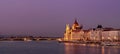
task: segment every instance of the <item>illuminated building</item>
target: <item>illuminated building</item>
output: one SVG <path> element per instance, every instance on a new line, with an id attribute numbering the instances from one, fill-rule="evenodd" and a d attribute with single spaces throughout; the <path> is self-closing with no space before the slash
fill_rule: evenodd
<path id="1" fill-rule="evenodd" d="M 103 28 L 102 25 L 98 25 L 97 28 L 85 30 L 81 29 L 83 28 L 83 26 L 78 24 L 77 20 L 76 19 L 74 23 L 71 28 L 69 24 L 66 25 L 66 29 L 64 35 L 64 39 L 63 37 L 64 41 L 120 41 L 120 29 L 107 28 Z"/>
<path id="2" fill-rule="evenodd" d="M 66 26 L 66 30 L 64 34 L 64 40 L 67 41 L 73 41 L 82 40 L 83 38 L 84 32 L 82 28 L 83 26 L 78 24 L 77 20 L 76 19 L 73 25 L 72 24 L 72 29 L 69 25 L 68 23 Z"/>
<path id="3" fill-rule="evenodd" d="M 114 29 L 110 30 L 104 30 L 102 33 L 102 40 L 104 41 L 108 40 L 109 41 L 116 41 L 120 40 L 119 37 L 120 39 L 120 30 Z"/>
<path id="4" fill-rule="evenodd" d="M 64 34 L 64 40 L 67 41 L 72 41 L 83 40 L 84 32 L 82 28 L 83 26 L 78 24 L 77 20 L 75 20 L 74 24 L 72 25 L 72 29 L 69 25 L 68 23 L 66 26 L 66 30 Z"/>
<path id="5" fill-rule="evenodd" d="M 89 30 L 89 35 L 88 35 L 90 39 L 88 40 L 95 41 L 119 41 L 120 39 L 120 30 L 119 29 L 105 28 L 95 28 L 97 29 L 93 29 Z"/>

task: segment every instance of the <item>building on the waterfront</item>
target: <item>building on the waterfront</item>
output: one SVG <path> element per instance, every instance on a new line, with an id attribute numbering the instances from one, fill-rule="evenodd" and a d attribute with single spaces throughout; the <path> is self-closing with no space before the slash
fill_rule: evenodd
<path id="1" fill-rule="evenodd" d="M 66 29 L 64 35 L 64 39 L 63 37 L 64 41 L 120 41 L 120 29 L 108 28 L 103 28 L 102 25 L 98 25 L 96 28 L 85 30 L 83 29 L 83 25 L 79 25 L 77 21 L 76 19 L 74 23 L 71 28 L 68 23 L 66 26 Z"/>
<path id="2" fill-rule="evenodd" d="M 72 29 L 69 25 L 68 23 L 66 26 L 66 30 L 64 34 L 64 40 L 66 41 L 70 40 L 68 41 L 78 40 L 82 40 L 84 35 L 84 32 L 82 28 L 83 26 L 78 24 L 77 20 L 76 19 L 73 25 L 72 24 Z"/>
<path id="3" fill-rule="evenodd" d="M 93 40 L 98 41 L 119 41 L 120 39 L 120 30 L 118 29 L 109 28 L 105 28 L 97 29 L 99 28 L 91 30 L 90 31 L 90 35 L 89 36 L 91 41 L 95 41 Z"/>

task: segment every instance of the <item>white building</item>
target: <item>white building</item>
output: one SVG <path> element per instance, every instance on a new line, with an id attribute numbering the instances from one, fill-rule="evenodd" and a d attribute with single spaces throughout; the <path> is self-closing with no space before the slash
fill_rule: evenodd
<path id="1" fill-rule="evenodd" d="M 120 40 L 120 30 L 116 29 L 112 29 L 102 28 L 98 30 L 98 27 L 97 29 L 91 30 L 90 29 L 90 33 L 89 37 L 90 35 L 90 40 L 93 41 L 116 41 Z M 106 31 L 106 29 L 107 29 L 107 30 Z"/>
<path id="2" fill-rule="evenodd" d="M 104 30 L 102 33 L 102 40 L 105 41 L 105 40 L 112 41 L 118 41 L 120 36 L 119 32 L 120 32 L 119 30 L 107 30 L 109 31 Z"/>

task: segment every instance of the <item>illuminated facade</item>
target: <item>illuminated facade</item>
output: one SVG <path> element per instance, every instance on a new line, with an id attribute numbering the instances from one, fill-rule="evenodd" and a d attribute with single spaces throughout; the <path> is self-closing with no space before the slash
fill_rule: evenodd
<path id="1" fill-rule="evenodd" d="M 85 30 L 81 29 L 84 27 L 81 25 L 80 26 L 76 20 L 75 21 L 71 28 L 68 23 L 66 26 L 66 29 L 64 35 L 64 39 L 63 37 L 64 41 L 120 41 L 120 29 L 107 28 L 103 28 L 102 25 L 98 25 L 97 28 Z"/>
<path id="2" fill-rule="evenodd" d="M 110 30 L 108 31 L 103 31 L 102 34 L 102 40 L 105 41 L 107 40 L 112 41 L 116 41 L 120 40 L 119 37 L 120 39 L 120 31 L 118 30 Z"/>
<path id="3" fill-rule="evenodd" d="M 66 29 L 64 35 L 64 40 L 67 41 L 73 41 L 82 40 L 83 39 L 84 31 L 82 29 L 82 25 L 79 25 L 77 21 L 75 20 L 74 24 L 72 25 L 72 29 L 69 25 L 69 24 L 66 25 Z"/>
<path id="4" fill-rule="evenodd" d="M 94 29 L 96 30 L 90 30 L 90 35 L 89 36 L 91 41 L 119 41 L 120 39 L 120 30 L 118 29 L 110 29 L 106 28 L 102 28 L 99 30 Z"/>

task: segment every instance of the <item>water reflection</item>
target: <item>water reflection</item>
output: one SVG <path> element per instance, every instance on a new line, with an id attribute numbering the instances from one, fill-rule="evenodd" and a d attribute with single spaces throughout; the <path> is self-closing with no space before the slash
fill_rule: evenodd
<path id="1" fill-rule="evenodd" d="M 120 48 L 111 46 L 106 47 L 104 46 L 99 46 L 93 45 L 95 46 L 91 45 L 80 44 L 68 43 L 64 43 L 65 47 L 65 54 L 120 54 L 119 49 L 120 51 Z"/>
<path id="2" fill-rule="evenodd" d="M 105 54 L 105 51 L 103 46 L 102 49 L 102 54 Z"/>
<path id="3" fill-rule="evenodd" d="M 101 47 L 102 53 L 103 54 L 120 54 L 119 49 L 120 51 L 120 47 L 116 47 L 110 46 L 107 47 L 103 46 Z"/>

